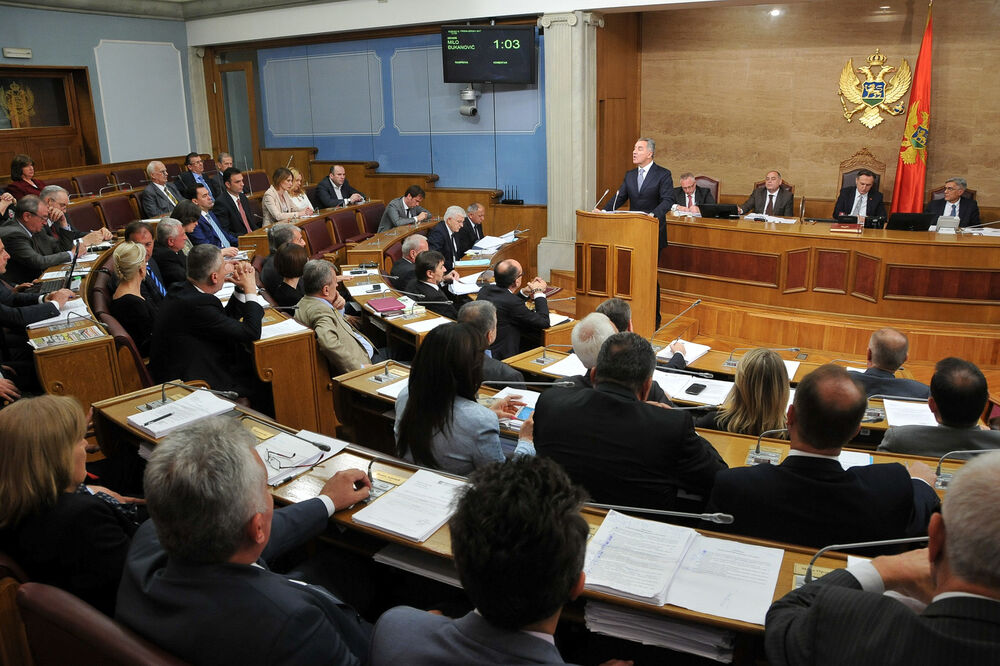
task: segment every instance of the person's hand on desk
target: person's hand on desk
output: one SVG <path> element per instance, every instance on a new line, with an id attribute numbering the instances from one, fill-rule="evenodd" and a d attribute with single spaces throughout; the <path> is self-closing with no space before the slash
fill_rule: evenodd
<path id="1" fill-rule="evenodd" d="M 355 192 L 355 193 L 351 195 L 347 202 L 349 204 L 355 204 L 363 201 L 363 197 L 359 193 Z"/>
<path id="2" fill-rule="evenodd" d="M 74 249 L 70 255 L 74 254 L 77 258 L 81 257 L 87 253 L 88 249 L 88 245 L 93 243 L 88 242 L 87 237 L 85 236 L 74 245 Z"/>
<path id="3" fill-rule="evenodd" d="M 932 487 L 935 485 L 937 478 L 934 470 L 924 463 L 919 461 L 912 461 L 906 464 L 911 478 L 921 479 L 926 482 Z"/>
<path id="4" fill-rule="evenodd" d="M 684 344 L 680 341 L 676 340 L 669 345 L 670 351 L 674 353 L 679 353 L 683 355 L 687 352 Z"/>
<path id="5" fill-rule="evenodd" d="M 498 418 L 509 418 L 516 417 L 519 408 L 527 404 L 520 401 L 521 395 L 509 395 L 500 400 L 494 400 L 489 408 L 497 414 Z"/>
<path id="6" fill-rule="evenodd" d="M 0 399 L 6 404 L 13 402 L 21 397 L 19 391 L 14 383 L 8 379 L 2 378 L 0 381 Z"/>
<path id="7" fill-rule="evenodd" d="M 44 300 L 50 302 L 54 302 L 60 310 L 65 306 L 66 302 L 76 297 L 76 295 L 72 290 L 64 288 L 51 292 L 45 296 Z"/>
<path id="8" fill-rule="evenodd" d="M 35 284 L 32 282 L 28 282 L 24 283 L 21 283 L 15 286 L 13 290 L 16 294 L 24 291 L 33 286 Z"/>
<path id="9" fill-rule="evenodd" d="M 930 603 L 934 595 L 935 586 L 931 576 L 928 548 L 908 551 L 897 555 L 875 557 L 871 562 L 883 581 L 886 591 L 893 591 L 921 601 L 926 604 Z"/>
<path id="10" fill-rule="evenodd" d="M 359 469 L 349 469 L 338 472 L 327 480 L 320 492 L 331 499 L 337 511 L 348 508 L 368 497 L 370 493 L 371 482 L 366 472 Z"/>
<path id="11" fill-rule="evenodd" d="M 229 246 L 231 247 L 223 248 L 221 251 L 223 258 L 228 259 L 235 257 L 239 254 L 239 249 L 236 247 Z"/>

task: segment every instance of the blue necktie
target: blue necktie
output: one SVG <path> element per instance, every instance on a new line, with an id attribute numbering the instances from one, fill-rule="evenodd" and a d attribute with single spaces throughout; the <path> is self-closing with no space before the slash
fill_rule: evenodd
<path id="1" fill-rule="evenodd" d="M 209 224 L 220 241 L 222 248 L 226 248 L 231 246 L 227 239 L 213 218 L 212 214 L 206 211 L 203 215 L 204 218 Z"/>
<path id="2" fill-rule="evenodd" d="M 205 180 L 201 174 L 194 174 L 194 177 L 197 182 L 206 188 L 211 200 L 214 201 L 214 196 L 213 196 L 211 188 Z"/>
<path id="3" fill-rule="evenodd" d="M 957 204 L 953 203 L 951 205 L 951 209 L 950 216 L 957 216 Z"/>
<path id="4" fill-rule="evenodd" d="M 161 295 L 162 296 L 166 296 L 166 291 L 164 287 L 161 283 L 156 276 L 154 271 L 150 267 L 148 263 L 146 264 L 147 275 L 151 280 L 154 285 Z"/>

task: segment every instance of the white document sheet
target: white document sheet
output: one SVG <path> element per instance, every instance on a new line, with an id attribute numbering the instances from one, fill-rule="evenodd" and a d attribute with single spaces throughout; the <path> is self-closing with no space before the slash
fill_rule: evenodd
<path id="1" fill-rule="evenodd" d="M 567 377 L 586 374 L 587 370 L 574 352 L 567 357 L 546 367 L 546 372 L 564 377 Z"/>
<path id="2" fill-rule="evenodd" d="M 711 348 L 710 346 L 692 342 L 679 338 L 675 341 L 685 344 L 685 353 L 683 354 L 686 364 L 690 365 L 695 361 L 706 354 Z M 672 357 L 674 352 L 670 350 L 669 345 L 661 349 L 657 354 L 658 357 L 668 359 Z"/>
<path id="3" fill-rule="evenodd" d="M 873 460 L 871 454 L 861 452 L 844 450 L 838 457 L 839 462 L 845 470 L 855 466 L 866 466 L 872 464 Z"/>
<path id="4" fill-rule="evenodd" d="M 406 377 L 387 385 L 384 385 L 377 390 L 378 394 L 394 399 L 398 398 L 399 395 L 403 389 L 408 383 L 408 377 Z"/>
<path id="5" fill-rule="evenodd" d="M 43 328 L 51 325 L 78 322 L 79 318 L 77 315 L 89 317 L 86 303 L 80 297 L 66 302 L 59 314 L 50 318 L 27 325 L 27 329 L 32 329 Z"/>
<path id="6" fill-rule="evenodd" d="M 792 381 L 801 363 L 800 361 L 790 360 L 782 360 L 785 365 L 789 380 Z"/>
<path id="7" fill-rule="evenodd" d="M 308 330 L 309 329 L 293 319 L 289 318 L 278 323 L 263 326 L 261 332 L 261 341 L 282 335 L 290 334 Z"/>
<path id="8" fill-rule="evenodd" d="M 364 296 L 368 295 L 388 292 L 390 290 L 388 286 L 380 282 L 375 282 L 371 284 L 361 284 L 354 286 L 348 286 L 348 291 L 351 296 Z"/>
<path id="9" fill-rule="evenodd" d="M 465 481 L 447 477 L 425 470 L 419 470 L 402 484 L 386 493 L 352 516 L 354 522 L 391 533 L 414 542 L 423 542 L 445 524 L 454 512 L 457 493 L 466 485 Z"/>
<path id="10" fill-rule="evenodd" d="M 429 331 L 438 326 L 449 323 L 452 321 L 444 317 L 436 317 L 429 319 L 421 320 L 410 324 L 406 324 L 405 328 L 415 333 L 420 333 Z"/>
<path id="11" fill-rule="evenodd" d="M 692 379 L 690 375 L 675 373 L 671 373 L 659 370 L 654 370 L 653 379 L 668 396 L 672 398 L 680 394 Z"/>
<path id="12" fill-rule="evenodd" d="M 128 416 L 127 421 L 132 425 L 156 438 L 161 438 L 173 430 L 205 418 L 227 412 L 234 408 L 234 403 L 206 391 L 196 390 L 182 398 L 153 409 Z"/>
<path id="13" fill-rule="evenodd" d="M 502 399 L 511 396 L 520 396 L 515 398 L 533 409 L 536 405 L 537 401 L 541 394 L 538 392 L 526 389 L 517 389 L 509 387 L 505 387 L 500 391 L 496 393 L 493 397 L 497 399 Z"/>
<path id="14" fill-rule="evenodd" d="M 689 377 L 690 380 L 681 392 L 675 395 L 670 396 L 674 399 L 706 405 L 718 405 L 722 403 L 734 387 L 734 382 L 696 377 Z M 706 386 L 699 394 L 693 395 L 688 392 L 694 384 L 702 384 Z"/>
<path id="15" fill-rule="evenodd" d="M 498 248 L 508 241 L 502 237 L 490 236 L 486 236 L 475 243 L 474 248 L 479 249 L 490 250 Z"/>
<path id="16" fill-rule="evenodd" d="M 890 426 L 913 425 L 937 426 L 937 422 L 929 407 L 927 402 L 908 401 L 885 399 L 884 404 L 887 420 Z"/>

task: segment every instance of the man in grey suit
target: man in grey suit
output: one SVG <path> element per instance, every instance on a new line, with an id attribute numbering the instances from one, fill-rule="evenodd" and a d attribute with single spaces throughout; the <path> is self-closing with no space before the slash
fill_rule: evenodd
<path id="1" fill-rule="evenodd" d="M 829 574 L 784 596 L 772 605 L 766 617 L 764 638 L 768 661 L 776 666 L 862 664 L 1000 664 L 1000 561 L 995 554 L 1000 550 L 1000 515 L 990 509 L 1000 504 L 1000 453 L 988 453 L 966 464 L 954 477 L 940 512 L 930 518 L 928 548 L 866 561 Z M 920 613 L 882 593 L 889 589 L 928 604 Z"/>
<path id="2" fill-rule="evenodd" d="M 930 394 L 928 386 L 915 380 L 895 377 L 895 373 L 908 358 L 908 339 L 901 331 L 891 328 L 883 328 L 874 332 L 870 337 L 867 350 L 867 369 L 863 374 L 849 370 L 849 374 L 863 386 L 867 398 L 876 395 L 886 395 L 927 399 Z"/>
<path id="3" fill-rule="evenodd" d="M 83 242 L 76 242 L 68 237 L 53 237 L 47 229 L 48 215 L 48 206 L 36 195 L 24 195 L 15 205 L 15 221 L 0 228 L 0 236 L 10 256 L 5 277 L 10 284 L 18 284 L 32 281 L 40 277 L 47 268 L 72 261 L 73 255 L 81 256 L 87 252 L 87 245 Z"/>
<path id="4" fill-rule="evenodd" d="M 694 173 L 688 172 L 681 175 L 679 181 L 681 186 L 674 189 L 674 203 L 671 208 L 671 213 L 700 213 L 699 206 L 703 204 L 712 204 L 716 203 L 714 196 L 709 188 L 697 186 Z"/>
<path id="5" fill-rule="evenodd" d="M 425 193 L 419 185 L 411 185 L 402 196 L 392 200 L 387 204 L 379 225 L 377 232 L 382 232 L 395 227 L 410 224 L 418 224 L 427 220 L 431 217 L 431 213 L 421 206 Z"/>
<path id="6" fill-rule="evenodd" d="M 989 398 L 986 378 L 975 364 L 958 358 L 950 357 L 937 362 L 931 382 L 928 405 L 938 422 L 938 426 L 910 425 L 890 427 L 883 438 L 878 450 L 926 456 L 942 456 L 950 451 L 1000 448 L 1000 431 L 980 429 L 978 422 L 984 411 Z"/>
<path id="7" fill-rule="evenodd" d="M 765 177 L 764 185 L 755 189 L 747 200 L 739 209 L 740 214 L 747 214 L 754 212 L 783 217 L 790 217 L 794 216 L 793 207 L 793 195 L 791 191 L 782 187 L 782 177 L 779 171 L 774 170 L 768 172 Z"/>
<path id="8" fill-rule="evenodd" d="M 139 195 L 140 211 L 145 218 L 158 218 L 171 213 L 175 207 L 183 198 L 175 185 L 169 181 L 167 169 L 161 161 L 152 161 L 145 168 L 150 182 Z"/>
<path id="9" fill-rule="evenodd" d="M 471 324 L 481 333 L 487 347 L 495 341 L 497 332 L 497 315 L 495 306 L 490 301 L 473 301 L 463 304 L 458 312 L 458 322 Z M 506 386 L 515 386 L 524 382 L 523 374 L 507 364 L 492 357 L 490 350 L 486 348 L 483 366 L 483 381 L 496 382 L 506 382 Z"/>
<path id="10" fill-rule="evenodd" d="M 449 526 L 456 567 L 463 586 L 476 610 L 456 620 L 407 607 L 399 607 L 386 611 L 375 626 L 369 661 L 374 666 L 394 664 L 564 664 L 552 637 L 564 604 L 580 595 L 585 581 L 583 567 L 588 527 L 578 511 L 586 496 L 553 461 L 522 455 L 505 463 L 493 463 L 474 472 Z"/>

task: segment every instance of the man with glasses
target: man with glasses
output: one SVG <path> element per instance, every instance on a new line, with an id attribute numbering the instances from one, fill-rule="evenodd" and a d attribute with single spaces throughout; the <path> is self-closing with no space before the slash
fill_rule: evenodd
<path id="1" fill-rule="evenodd" d="M 39 196 L 48 208 L 46 231 L 53 237 L 65 238 L 71 241 L 82 239 L 82 243 L 88 246 L 113 239 L 113 235 L 107 228 L 103 227 L 87 233 L 80 231 L 72 226 L 67 214 L 69 203 L 69 194 L 65 189 L 57 185 L 49 185 L 42 189 Z"/>
<path id="2" fill-rule="evenodd" d="M 946 180 L 943 199 L 932 199 L 925 207 L 924 212 L 960 218 L 960 227 L 979 225 L 980 215 L 978 204 L 974 199 L 963 197 L 967 188 L 967 182 L 964 178 L 957 177 Z"/>
<path id="3" fill-rule="evenodd" d="M 5 278 L 8 283 L 15 284 L 30 282 L 40 277 L 47 268 L 72 261 L 73 257 L 85 254 L 87 250 L 86 242 L 54 236 L 45 231 L 49 213 L 48 206 L 38 196 L 26 195 L 19 200 L 15 208 L 15 221 L 0 228 L 0 236 L 11 258 L 8 262 Z"/>
<path id="4" fill-rule="evenodd" d="M 156 218 L 170 214 L 183 197 L 175 184 L 169 182 L 167 169 L 161 161 L 152 161 L 147 165 L 146 172 L 150 181 L 139 196 L 141 212 L 146 218 Z"/>
<path id="5" fill-rule="evenodd" d="M 204 161 L 198 153 L 192 152 L 185 157 L 185 164 L 187 171 L 179 174 L 176 180 L 177 188 L 187 199 L 194 199 L 196 195 L 196 187 L 200 185 L 207 188 L 212 202 L 222 194 L 221 183 L 215 178 L 208 178 L 204 176 Z"/>
<path id="6" fill-rule="evenodd" d="M 523 272 L 520 263 L 514 260 L 504 260 L 497 265 L 494 273 L 495 283 L 487 285 L 478 293 L 477 299 L 492 302 L 497 312 L 497 336 L 490 348 L 492 357 L 500 361 L 521 351 L 521 335 L 526 334 L 538 338 L 542 330 L 547 329 L 550 325 L 549 312 L 545 294 L 547 284 L 537 276 L 522 289 Z M 534 310 L 529 310 L 526 306 L 527 300 L 534 300 Z"/>

